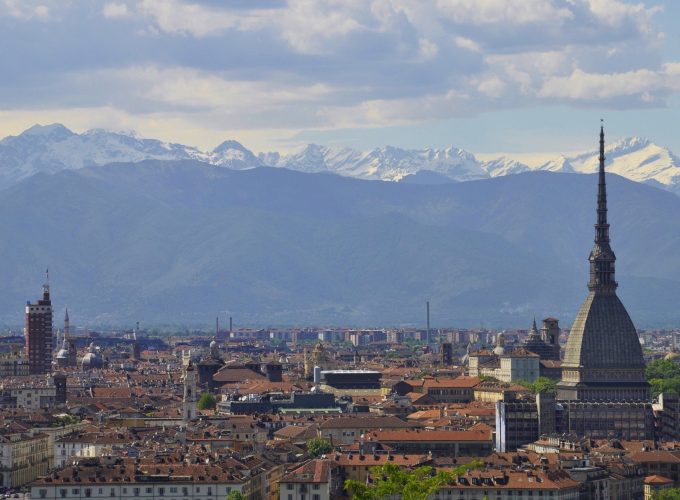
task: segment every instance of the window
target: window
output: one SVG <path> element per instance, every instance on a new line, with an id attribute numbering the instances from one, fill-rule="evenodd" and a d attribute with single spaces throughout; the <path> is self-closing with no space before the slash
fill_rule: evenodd
<path id="1" fill-rule="evenodd" d="M 103 493 L 103 488 L 99 488 L 98 490 L 98 494 L 102 495 Z"/>
<path id="2" fill-rule="evenodd" d="M 293 490 L 293 484 L 288 483 L 287 486 L 287 490 Z"/>
<path id="3" fill-rule="evenodd" d="M 160 496 L 164 496 L 165 490 L 165 488 L 161 487 L 158 490 L 159 497 Z"/>
<path id="4" fill-rule="evenodd" d="M 320 485 L 318 483 L 314 483 L 316 484 L 313 484 L 313 488 L 314 490 L 318 490 L 320 489 Z"/>
<path id="5" fill-rule="evenodd" d="M 288 500 L 293 500 L 293 496 L 292 494 L 288 494 Z"/>
<path id="6" fill-rule="evenodd" d="M 65 489 L 60 489 L 60 494 L 61 498 L 65 498 L 67 494 L 67 490 Z"/>
<path id="7" fill-rule="evenodd" d="M 47 490 L 45 489 L 41 489 L 40 488 L 39 493 L 40 498 L 46 498 L 47 494 Z"/>
<path id="8" fill-rule="evenodd" d="M 110 490 L 110 497 L 114 497 L 116 496 L 115 494 L 115 490 L 116 489 L 112 488 Z"/>
<path id="9" fill-rule="evenodd" d="M 153 493 L 153 488 L 149 487 L 146 488 L 146 493 L 149 494 Z"/>
<path id="10" fill-rule="evenodd" d="M 207 491 L 207 495 L 212 495 L 212 488 L 210 487 L 208 487 Z"/>
<path id="11" fill-rule="evenodd" d="M 182 494 L 185 496 L 189 495 L 188 494 L 188 487 L 182 487 Z M 228 489 L 230 489 L 229 487 Z"/>
<path id="12" fill-rule="evenodd" d="M 72 490 L 72 494 L 77 495 L 79 495 L 79 489 L 77 488 L 73 488 Z"/>
<path id="13" fill-rule="evenodd" d="M 84 491 L 85 496 L 87 497 L 91 497 L 92 491 L 90 488 L 86 488 Z"/>
<path id="14" fill-rule="evenodd" d="M 320 495 L 318 494 L 314 494 L 313 496 L 313 500 L 320 500 Z"/>
<path id="15" fill-rule="evenodd" d="M 171 494 L 173 493 L 177 493 L 178 490 L 177 487 L 170 487 L 170 489 L 169 489 Z"/>
<path id="16" fill-rule="evenodd" d="M 140 493 L 140 488 L 133 488 L 133 495 L 136 497 L 138 497 Z"/>

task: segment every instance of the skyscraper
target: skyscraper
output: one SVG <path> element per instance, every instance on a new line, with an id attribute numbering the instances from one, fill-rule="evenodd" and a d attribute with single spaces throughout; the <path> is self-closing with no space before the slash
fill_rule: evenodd
<path id="1" fill-rule="evenodd" d="M 51 304 L 49 284 L 49 275 L 46 271 L 46 280 L 43 286 L 43 296 L 35 305 L 28 301 L 26 307 L 26 321 L 25 325 L 26 341 L 26 351 L 29 363 L 29 374 L 44 374 L 51 371 L 53 340 L 52 306 Z"/>
<path id="2" fill-rule="evenodd" d="M 605 175 L 604 130 L 601 126 L 597 204 L 594 245 L 589 257 L 590 269 L 589 292 L 576 317 L 571 329 L 562 365 L 562 378 L 558 386 L 558 399 L 563 400 L 594 401 L 647 401 L 650 396 L 649 384 L 645 381 L 645 364 L 636 329 L 625 308 L 616 294 L 618 284 L 615 280 L 615 255 L 610 245 Z"/>

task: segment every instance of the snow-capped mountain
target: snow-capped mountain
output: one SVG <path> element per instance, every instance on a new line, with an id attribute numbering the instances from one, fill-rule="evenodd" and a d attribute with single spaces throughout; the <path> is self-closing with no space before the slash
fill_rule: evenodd
<path id="1" fill-rule="evenodd" d="M 669 150 L 643 138 L 633 137 L 620 140 L 605 146 L 605 152 L 607 171 L 637 182 L 650 184 L 680 193 L 680 159 Z M 591 151 L 571 156 L 562 156 L 540 166 L 536 169 L 558 172 L 577 173 L 596 173 L 599 165 L 599 151 Z"/>
<path id="2" fill-rule="evenodd" d="M 222 167 L 242 170 L 262 166 L 281 167 L 309 173 L 324 172 L 363 179 L 416 182 L 425 183 L 460 182 L 516 174 L 532 170 L 577 173 L 592 173 L 597 171 L 597 151 L 558 157 L 539 166 L 529 167 L 513 158 L 504 156 L 487 161 L 481 161 L 469 152 L 455 147 L 439 149 L 403 149 L 391 146 L 362 151 L 344 147 L 310 144 L 290 154 L 271 152 L 256 154 L 234 140 L 225 141 L 211 151 L 204 151 L 192 146 L 139 137 L 133 132 L 114 132 L 96 129 L 78 135 L 60 124 L 45 125 L 36 125 L 17 136 L 10 136 L 0 140 L 0 188 L 12 185 L 39 172 L 53 173 L 63 169 L 73 169 L 116 162 L 136 162 L 149 159 L 166 160 L 194 159 Z M 606 148 L 608 171 L 638 182 L 649 183 L 680 194 L 680 159 L 667 149 L 641 138 L 628 138 L 609 144 Z"/>
<path id="3" fill-rule="evenodd" d="M 80 134 L 75 133 L 59 123 L 49 125 L 35 125 L 17 136 L 8 136 L 0 141 L 0 187 L 5 187 L 40 172 L 51 173 L 66 169 L 78 169 L 86 166 L 101 165 L 116 162 L 136 162 L 149 159 L 166 160 L 194 159 L 234 169 L 254 168 L 262 164 L 255 155 L 236 141 L 225 141 L 212 151 L 206 152 L 191 146 L 138 137 L 134 132 L 114 132 L 101 129 L 93 129 Z"/>
<path id="4" fill-rule="evenodd" d="M 327 147 L 315 145 L 308 145 L 299 151 L 279 158 L 273 165 L 308 172 L 329 172 L 359 178 L 392 181 L 399 181 L 405 177 L 424 170 L 438 173 L 456 181 L 463 181 L 488 178 L 489 174 L 481 167 L 481 163 L 470 153 L 457 148 L 409 150 L 388 146 L 371 150 L 367 152 L 360 152 L 349 148 Z"/>
<path id="5" fill-rule="evenodd" d="M 492 177 L 516 174 L 528 171 L 530 170 L 527 165 L 516 160 L 503 156 L 493 160 L 483 162 L 481 165 L 482 169 L 488 173 Z"/>

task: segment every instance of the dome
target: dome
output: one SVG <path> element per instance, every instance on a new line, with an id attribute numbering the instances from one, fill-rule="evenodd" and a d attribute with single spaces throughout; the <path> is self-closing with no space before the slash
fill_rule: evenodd
<path id="1" fill-rule="evenodd" d="M 505 342 L 505 337 L 503 333 L 502 332 L 497 335 L 496 342 L 496 346 L 493 351 L 494 353 L 495 354 L 499 356 L 504 354 L 505 352 L 504 344 Z"/>
<path id="2" fill-rule="evenodd" d="M 85 354 L 81 361 L 82 369 L 88 369 L 103 368 L 103 359 L 100 352 L 99 353 L 94 343 L 91 343 L 88 350 L 88 353 Z"/>
<path id="3" fill-rule="evenodd" d="M 644 360 L 641 347 L 635 327 L 623 305 L 616 294 L 607 294 L 590 292 L 580 309 L 573 324 L 568 341 L 562 367 L 586 367 L 592 369 L 614 368 L 623 369 L 645 369 Z"/>

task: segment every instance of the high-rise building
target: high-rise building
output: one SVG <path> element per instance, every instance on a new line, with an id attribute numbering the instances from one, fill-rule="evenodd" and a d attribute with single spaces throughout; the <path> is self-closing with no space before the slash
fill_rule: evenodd
<path id="1" fill-rule="evenodd" d="M 604 131 L 601 126 L 600 141 L 597 211 L 594 246 L 589 257 L 590 269 L 589 292 L 576 317 L 571 329 L 562 365 L 562 378 L 558 385 L 558 399 L 577 401 L 647 401 L 650 396 L 650 388 L 645 379 L 645 365 L 641 347 L 635 327 L 624 306 L 616 294 L 617 284 L 615 277 L 615 255 L 610 245 L 605 176 Z"/>
<path id="2" fill-rule="evenodd" d="M 26 341 L 26 353 L 29 364 L 29 374 L 44 374 L 51 371 L 53 340 L 52 306 L 50 297 L 49 280 L 49 276 L 46 271 L 46 280 L 43 286 L 43 297 L 35 304 L 27 301 L 26 310 L 25 335 Z"/>

